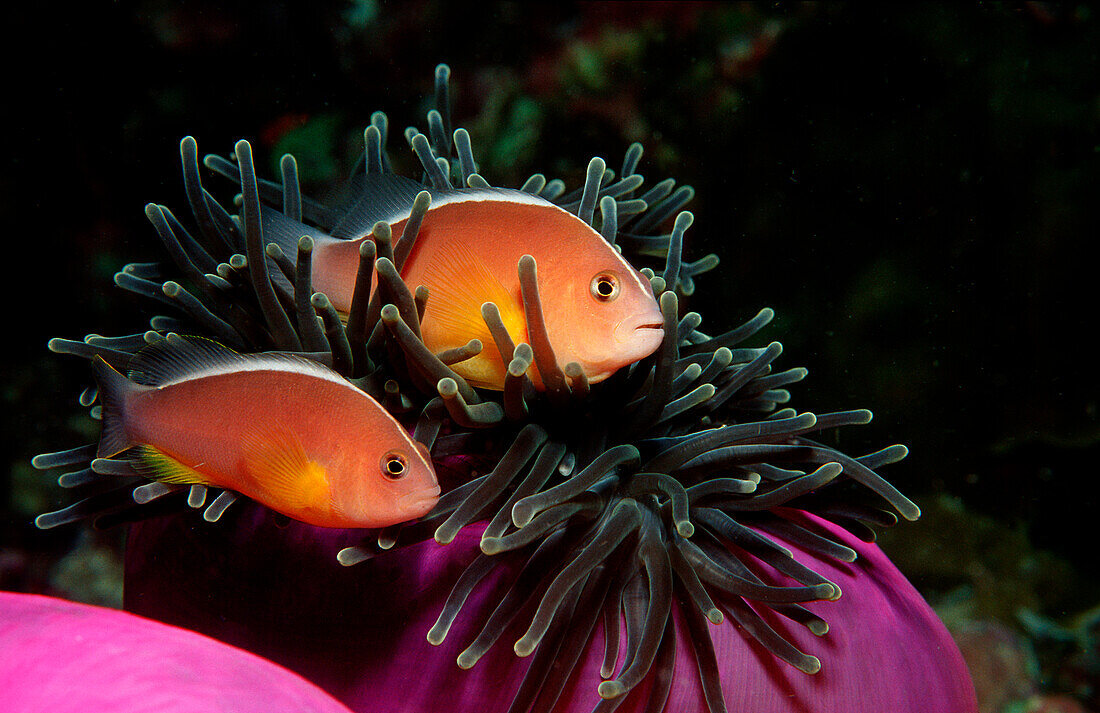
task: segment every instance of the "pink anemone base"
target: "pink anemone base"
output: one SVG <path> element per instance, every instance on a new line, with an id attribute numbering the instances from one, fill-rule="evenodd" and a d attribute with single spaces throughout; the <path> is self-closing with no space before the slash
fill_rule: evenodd
<path id="1" fill-rule="evenodd" d="M 523 616 L 471 670 L 461 670 L 454 660 L 476 635 L 488 608 L 500 601 L 516 571 L 502 565 L 475 590 L 443 644 L 434 648 L 425 639 L 458 575 L 477 554 L 482 525 L 468 527 L 448 546 L 429 541 L 390 552 L 348 569 L 334 561 L 340 547 L 359 543 L 362 532 L 320 529 L 294 522 L 279 526 L 262 508 L 244 504 L 233 517 L 213 526 L 190 518 L 160 518 L 133 527 L 127 561 L 126 609 L 201 632 L 255 652 L 302 674 L 362 713 L 418 713 L 438 710 L 504 713 L 531 660 L 517 657 L 511 647 L 531 619 Z M 763 619 L 802 649 L 822 660 L 822 671 L 809 676 L 780 661 L 728 621 L 710 628 L 729 712 L 776 713 L 977 713 L 974 689 L 958 649 L 932 610 L 877 546 L 864 543 L 837 527 L 798 510 L 783 513 L 855 549 L 860 557 L 852 564 L 825 559 L 784 542 L 797 559 L 840 586 L 844 594 L 837 602 L 812 602 L 806 606 L 829 623 L 830 630 L 821 638 L 759 606 Z M 561 713 L 588 713 L 596 705 L 603 646 L 602 623 L 598 626 L 555 710 Z M 706 711 L 694 657 L 676 604 L 677 654 L 668 711 Z M 649 678 L 630 694 L 619 711 L 642 711 L 651 685 Z M 759 574 L 775 583 L 785 583 L 783 576 L 761 565 Z"/>

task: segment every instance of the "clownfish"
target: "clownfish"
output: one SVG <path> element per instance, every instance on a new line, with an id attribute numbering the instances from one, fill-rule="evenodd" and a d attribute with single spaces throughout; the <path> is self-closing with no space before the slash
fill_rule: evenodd
<path id="1" fill-rule="evenodd" d="M 286 255 L 296 255 L 298 238 L 306 234 L 314 240 L 311 277 L 314 290 L 325 293 L 337 310 L 346 315 L 350 308 L 359 260 L 359 247 L 377 221 L 389 223 L 394 236 L 400 236 L 410 216 L 413 199 L 421 190 L 428 190 L 433 198 L 400 274 L 409 287 L 427 286 L 429 297 L 421 326 L 423 341 L 435 354 L 479 338 L 485 347 L 479 355 L 450 367 L 475 386 L 502 390 L 508 363 L 500 357 L 480 311 L 485 302 L 495 302 L 513 343 L 531 342 L 524 313 L 517 267 L 520 257 L 531 254 L 536 259 L 539 290 L 548 336 L 560 367 L 577 361 L 591 383 L 602 381 L 615 371 L 656 351 L 664 336 L 662 315 L 647 281 L 587 223 L 543 198 L 516 190 L 496 188 L 430 189 L 404 177 L 387 174 L 365 177 L 357 187 L 363 189 L 357 201 L 328 234 L 286 217 L 275 209 L 263 209 L 264 239 L 278 243 Z"/>
<path id="2" fill-rule="evenodd" d="M 170 484 L 200 484 L 236 491 L 287 516 L 316 526 L 346 528 L 379 528 L 423 516 L 435 505 L 441 492 L 429 455 L 379 403 L 325 366 L 301 357 L 283 354 L 240 354 L 209 340 L 172 336 L 137 353 L 127 379 L 98 356 L 92 361 L 103 407 L 103 429 L 96 456 L 106 459 L 133 447 L 135 468 L 152 479 Z"/>

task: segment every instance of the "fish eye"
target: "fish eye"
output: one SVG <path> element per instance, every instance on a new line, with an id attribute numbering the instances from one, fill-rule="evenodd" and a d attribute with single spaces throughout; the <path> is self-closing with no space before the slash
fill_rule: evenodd
<path id="1" fill-rule="evenodd" d="M 402 478 L 408 473 L 409 468 L 407 458 L 402 454 L 398 452 L 388 452 L 381 460 L 381 470 L 383 475 L 388 479 L 395 480 Z"/>
<path id="2" fill-rule="evenodd" d="M 615 299 L 618 295 L 620 291 L 620 284 L 618 279 L 613 273 L 602 272 L 593 277 L 590 287 L 590 292 L 593 297 L 599 301 L 604 302 L 608 302 Z"/>

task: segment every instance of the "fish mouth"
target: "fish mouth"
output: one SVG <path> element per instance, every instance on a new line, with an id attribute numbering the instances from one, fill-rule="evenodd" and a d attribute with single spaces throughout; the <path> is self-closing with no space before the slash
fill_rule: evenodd
<path id="1" fill-rule="evenodd" d="M 635 358 L 643 358 L 657 349 L 664 337 L 664 326 L 663 319 L 660 313 L 647 313 L 624 320 L 618 324 L 615 330 L 615 336 L 620 344 L 629 344 L 631 353 L 641 354 Z"/>
<path id="2" fill-rule="evenodd" d="M 431 487 L 422 489 L 402 496 L 398 501 L 398 505 L 401 510 L 409 513 L 411 517 L 419 517 L 431 510 L 438 501 L 441 490 L 438 484 Z"/>

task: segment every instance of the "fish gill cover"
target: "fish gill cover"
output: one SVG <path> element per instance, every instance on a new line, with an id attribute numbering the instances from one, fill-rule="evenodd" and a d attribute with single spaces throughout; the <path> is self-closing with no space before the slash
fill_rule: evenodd
<path id="1" fill-rule="evenodd" d="M 858 557 L 822 520 L 872 543 L 873 528 L 919 517 L 919 508 L 875 471 L 906 456 L 901 444 L 853 457 L 821 442 L 814 433 L 870 421 L 867 409 L 813 414 L 784 406 L 806 369 L 775 367 L 783 347 L 757 339 L 774 314 L 767 307 L 722 335 L 706 334 L 699 312 L 681 313 L 681 298 L 693 293 L 696 279 L 719 264 L 715 254 L 689 260 L 684 251 L 693 189 L 670 180 L 646 181 L 640 173 L 642 145 L 629 145 L 616 172 L 602 157 L 590 160 L 584 185 L 571 190 L 560 180 L 534 174 L 518 189 L 574 214 L 638 267 L 659 306 L 664 337 L 654 352 L 594 384 L 576 361 L 560 364 L 547 329 L 545 296 L 566 288 L 540 274 L 538 260 L 527 254 L 516 265 L 525 335 L 506 328 L 498 305 L 487 301 L 479 310 L 491 343 L 479 339 L 435 354 L 423 342 L 420 327 L 434 294 L 401 278 L 435 194 L 488 188 L 465 129 L 451 127 L 448 66 L 439 65 L 426 133 L 410 127 L 402 135 L 423 170 L 401 236 L 386 221 L 374 223 L 359 247 L 350 311 L 342 315 L 311 283 L 315 236 L 330 234 L 372 179 L 390 176 L 388 118 L 376 111 L 364 133 L 365 152 L 343 198 L 327 203 L 301 195 L 295 158 L 285 155 L 277 182 L 256 177 L 250 143 L 239 140 L 231 157 L 205 156 L 205 167 L 240 186 L 239 208 L 223 206 L 203 184 L 197 143 L 189 136 L 179 146 L 192 229 L 166 206 L 150 203 L 145 212 L 173 262 L 128 264 L 115 275 L 115 283 L 157 307 L 148 329 L 124 336 L 50 340 L 51 351 L 102 360 L 123 373 L 142 350 L 180 335 L 201 335 L 239 352 L 295 352 L 327 366 L 390 410 L 430 452 L 438 469 L 464 471 L 426 516 L 373 531 L 331 556 L 350 567 L 385 552 L 428 540 L 450 544 L 465 527 L 481 522 L 480 553 L 460 574 L 427 639 L 440 645 L 459 616 L 480 622 L 480 632 L 457 658 L 460 668 L 472 668 L 522 614 L 527 629 L 512 645 L 517 656 L 534 656 L 511 709 L 552 710 L 601 625 L 606 646 L 593 706 L 611 711 L 649 676 L 651 710 L 661 710 L 671 687 L 677 628 L 684 625 L 710 711 L 726 710 L 708 626 L 734 626 L 777 658 L 810 675 L 829 665 L 766 623 L 775 613 L 818 636 L 827 636 L 828 624 L 803 604 L 842 597 L 840 586 L 797 560 L 783 542 L 840 564 Z M 211 523 L 232 515 L 236 492 L 206 486 L 149 481 L 127 456 L 96 458 L 96 443 L 35 457 L 36 468 L 66 468 L 58 483 L 89 494 L 71 506 L 37 518 L 43 529 L 89 519 L 98 528 L 191 510 Z M 475 388 L 453 368 L 487 350 L 496 350 L 507 369 L 499 392 Z M 498 568 L 515 573 L 510 590 L 493 608 L 468 606 L 473 592 Z M 264 233 L 280 218 L 305 224 L 293 255 Z M 100 418 L 97 389 L 88 388 L 79 400 Z M 488 462 L 487 473 L 467 465 Z"/>

